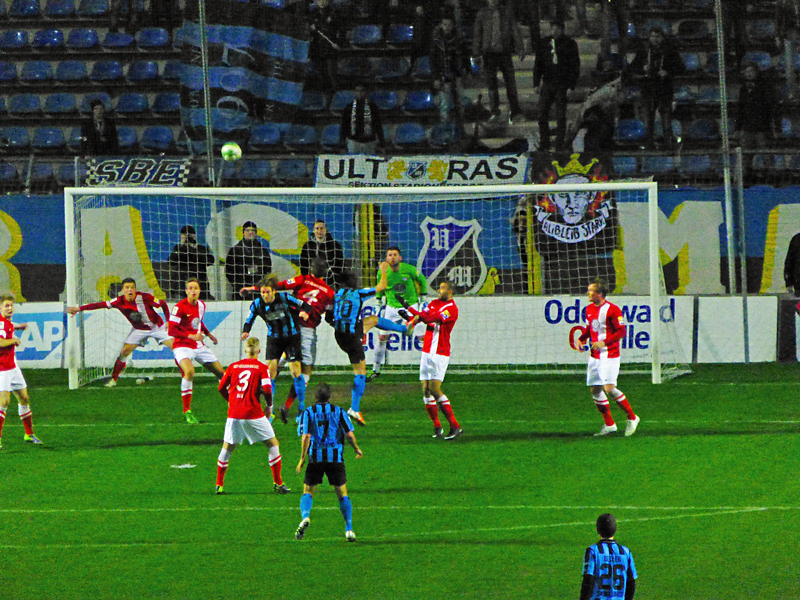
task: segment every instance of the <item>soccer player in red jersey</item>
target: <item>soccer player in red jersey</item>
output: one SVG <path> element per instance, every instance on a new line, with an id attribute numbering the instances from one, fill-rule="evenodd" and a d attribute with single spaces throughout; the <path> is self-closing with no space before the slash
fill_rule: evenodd
<path id="1" fill-rule="evenodd" d="M 451 440 L 463 435 L 463 431 L 454 415 L 448 398 L 443 392 L 441 388 L 450 358 L 451 349 L 450 338 L 452 330 L 458 318 L 458 309 L 453 299 L 453 291 L 451 282 L 442 281 L 438 289 L 438 298 L 432 301 L 424 311 L 420 311 L 410 305 L 400 295 L 396 296 L 406 309 L 426 324 L 420 368 L 420 379 L 422 383 L 424 405 L 435 427 L 433 437 Z M 450 423 L 450 432 L 444 436 L 438 414 L 437 404 Z M 414 320 L 409 323 L 409 328 L 413 326 Z"/>
<path id="2" fill-rule="evenodd" d="M 167 333 L 166 323 L 169 318 L 169 307 L 165 300 L 156 300 L 152 294 L 137 292 L 136 281 L 132 278 L 125 278 L 122 282 L 122 294 L 113 300 L 86 304 L 78 307 L 67 307 L 66 312 L 73 316 L 79 312 L 100 309 L 117 309 L 131 323 L 132 329 L 125 341 L 122 349 L 115 362 L 110 380 L 106 383 L 106 387 L 114 387 L 126 366 L 128 358 L 137 347 L 145 344 L 148 338 L 153 338 L 159 343 L 172 349 L 173 340 Z M 162 310 L 164 319 L 157 313 L 158 308 Z"/>
<path id="3" fill-rule="evenodd" d="M 201 289 L 198 279 L 191 278 L 186 281 L 186 298 L 175 305 L 169 318 L 168 333 L 174 338 L 173 349 L 175 360 L 182 372 L 181 389 L 183 412 L 187 422 L 191 424 L 200 423 L 191 411 L 191 406 L 195 368 L 192 361 L 196 360 L 220 379 L 224 373 L 222 366 L 214 354 L 202 341 L 206 336 L 215 344 L 219 343 L 217 339 L 207 328 L 203 322 L 203 317 L 206 311 L 206 303 L 199 299 Z"/>
<path id="4" fill-rule="evenodd" d="M 633 411 L 623 392 L 616 387 L 620 366 L 620 341 L 625 338 L 626 330 L 623 316 L 619 307 L 606 300 L 605 284 L 599 280 L 587 287 L 588 306 L 586 310 L 586 326 L 578 341 L 584 342 L 591 341 L 591 351 L 587 372 L 587 386 L 591 387 L 593 399 L 604 420 L 604 424 L 597 436 L 603 436 L 617 431 L 617 427 L 611 415 L 608 396 L 614 399 L 619 407 L 624 410 L 628 418 L 625 433 L 626 437 L 633 436 L 641 419 Z"/>
<path id="5" fill-rule="evenodd" d="M 11 321 L 15 306 L 15 296 L 11 293 L 0 294 L 0 449 L 2 449 L 2 431 L 12 391 L 17 398 L 19 415 L 25 431 L 24 441 L 35 444 L 43 443 L 33 434 L 32 423 L 32 416 L 26 382 L 22 373 L 16 362 L 15 356 L 16 346 L 20 345 L 21 341 L 14 333 L 15 329 L 21 330 L 25 329 L 27 324 L 20 324 L 14 325 Z"/>
<path id="6" fill-rule="evenodd" d="M 219 384 L 219 392 L 228 403 L 228 417 L 226 422 L 223 445 L 218 460 L 216 487 L 216 494 L 223 494 L 224 479 L 232 452 L 246 438 L 250 444 L 261 441 L 269 448 L 269 463 L 273 474 L 274 490 L 278 493 L 287 495 L 290 491 L 281 479 L 281 458 L 278 441 L 271 425 L 260 403 L 260 395 L 264 396 L 267 408 L 266 414 L 271 414 L 273 401 L 270 375 L 267 365 L 257 360 L 261 350 L 258 338 L 249 336 L 245 345 L 246 358 L 231 364 L 226 370 Z"/>

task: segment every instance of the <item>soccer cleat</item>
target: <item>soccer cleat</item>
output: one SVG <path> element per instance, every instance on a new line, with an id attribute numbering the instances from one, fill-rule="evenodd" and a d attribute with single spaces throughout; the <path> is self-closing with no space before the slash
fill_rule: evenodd
<path id="1" fill-rule="evenodd" d="M 635 432 L 640 422 L 640 417 L 636 416 L 635 420 L 627 420 L 624 436 L 628 437 L 632 436 Z"/>
<path id="2" fill-rule="evenodd" d="M 105 384 L 105 387 L 110 388 L 112 388 L 116 386 L 117 385 L 117 381 L 113 379 L 109 379 Z"/>
<path id="3" fill-rule="evenodd" d="M 301 521 L 296 531 L 295 538 L 297 540 L 303 540 L 305 533 L 307 529 L 310 525 L 310 519 L 307 517 Z"/>
<path id="4" fill-rule="evenodd" d="M 216 485 L 216 495 L 224 495 L 225 493 L 222 485 Z"/>
<path id="5" fill-rule="evenodd" d="M 366 424 L 361 412 L 357 412 L 350 408 L 347 412 L 348 416 L 349 416 L 357 423 L 361 426 L 365 426 Z"/>
<path id="6" fill-rule="evenodd" d="M 431 438 L 440 439 L 444 438 L 443 428 L 439 427 L 434 429 L 434 433 Z"/>
<path id="7" fill-rule="evenodd" d="M 190 409 L 184 413 L 185 418 L 187 423 L 192 424 L 199 424 L 199 421 L 196 416 L 194 416 Z"/>
<path id="8" fill-rule="evenodd" d="M 452 440 L 463 435 L 463 429 L 461 428 L 453 429 L 451 428 L 447 436 L 444 437 L 445 440 Z"/>
<path id="9" fill-rule="evenodd" d="M 381 374 L 379 373 L 381 372 L 373 372 L 367 377 L 367 381 L 373 381 L 379 378 Z"/>
<path id="10" fill-rule="evenodd" d="M 604 424 L 600 431 L 593 436 L 597 437 L 604 436 L 617 431 L 617 427 L 616 424 L 609 426 Z"/>
<path id="11" fill-rule="evenodd" d="M 273 488 L 275 492 L 282 495 L 288 494 L 292 491 L 284 484 L 275 484 L 274 482 Z"/>
<path id="12" fill-rule="evenodd" d="M 28 435 L 27 433 L 24 437 L 24 441 L 30 443 L 37 445 L 39 444 L 43 444 L 44 443 L 33 434 Z"/>
<path id="13" fill-rule="evenodd" d="M 282 423 L 284 424 L 288 424 L 289 414 L 289 409 L 282 405 L 279 409 L 279 417 Z"/>
<path id="14" fill-rule="evenodd" d="M 356 541 L 356 537 L 353 531 L 349 530 L 345 532 L 345 538 L 347 542 L 354 542 Z"/>

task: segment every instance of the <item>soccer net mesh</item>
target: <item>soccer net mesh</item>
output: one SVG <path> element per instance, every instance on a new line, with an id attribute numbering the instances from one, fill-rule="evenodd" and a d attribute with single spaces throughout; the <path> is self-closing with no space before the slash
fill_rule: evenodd
<path id="1" fill-rule="evenodd" d="M 323 220 L 330 235 L 341 246 L 345 267 L 357 271 L 363 287 L 375 285 L 377 269 L 389 246 L 399 246 L 404 261 L 416 267 L 425 277 L 430 299 L 443 279 L 453 282 L 460 316 L 454 330 L 450 373 L 498 371 L 532 374 L 584 373 L 587 355 L 574 349 L 589 282 L 602 277 L 611 293 L 609 299 L 621 307 L 629 327 L 622 351 L 623 371 L 652 373 L 654 382 L 688 371 L 692 329 L 676 317 L 676 305 L 687 298 L 666 296 L 657 240 L 659 212 L 654 183 L 605 184 L 383 189 L 167 189 L 73 188 L 65 190 L 68 305 L 81 305 L 117 297 L 124 277 L 136 279 L 138 290 L 167 300 L 170 306 L 184 297 L 184 280 L 192 275 L 201 280 L 209 306 L 204 321 L 221 342 L 212 348 L 224 366 L 242 357 L 241 327 L 250 307 L 238 294 L 239 287 L 270 271 L 283 280 L 300 273 L 304 245 L 313 237 L 314 223 Z M 86 311 L 69 320 L 68 352 L 72 387 L 107 377 L 132 326 L 118 310 Z M 123 377 L 177 373 L 170 351 L 151 340 L 134 352 Z M 421 341 L 391 333 L 387 369 L 417 371 Z M 317 369 L 348 369 L 346 357 L 336 346 L 331 328 L 324 323 L 318 329 Z M 256 245 L 242 243 L 244 224 L 257 227 Z M 379 331 L 373 330 L 364 341 L 370 364 Z M 249 252 L 249 262 L 236 276 L 234 266 Z M 264 324 L 258 320 L 253 335 L 265 336 Z M 380 307 L 372 303 L 364 311 L 374 314 Z"/>

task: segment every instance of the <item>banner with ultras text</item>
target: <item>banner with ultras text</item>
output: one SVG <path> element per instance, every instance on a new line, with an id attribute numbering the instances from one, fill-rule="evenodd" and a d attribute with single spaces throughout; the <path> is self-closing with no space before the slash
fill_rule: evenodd
<path id="1" fill-rule="evenodd" d="M 430 155 L 391 157 L 360 155 L 320 155 L 317 160 L 315 186 L 320 187 L 334 186 L 355 187 L 445 186 L 470 185 L 524 184 L 529 157 L 516 155 L 498 156 L 470 156 Z"/>

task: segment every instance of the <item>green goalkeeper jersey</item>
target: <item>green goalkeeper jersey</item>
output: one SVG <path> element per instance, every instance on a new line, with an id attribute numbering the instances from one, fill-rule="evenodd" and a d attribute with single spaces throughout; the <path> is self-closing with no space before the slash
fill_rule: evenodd
<path id="1" fill-rule="evenodd" d="M 411 305 L 418 303 L 418 294 L 427 294 L 427 282 L 425 278 L 416 268 L 409 264 L 405 263 L 400 263 L 396 272 L 389 268 L 387 275 L 387 289 L 383 292 L 377 294 L 376 298 L 382 298 L 385 294 L 387 301 L 387 305 L 396 308 L 400 308 L 403 306 L 397 300 L 394 288 L 399 283 L 405 284 L 405 291 L 400 295 Z M 380 280 L 380 271 L 378 274 L 378 280 Z"/>

